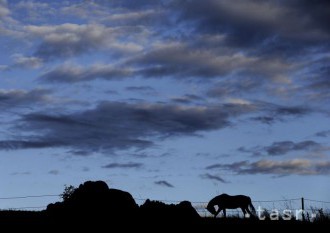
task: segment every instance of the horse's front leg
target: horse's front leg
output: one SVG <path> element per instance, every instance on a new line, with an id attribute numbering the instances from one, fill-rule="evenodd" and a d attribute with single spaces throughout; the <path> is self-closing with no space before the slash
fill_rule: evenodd
<path id="1" fill-rule="evenodd" d="M 224 218 L 226 218 L 226 209 L 224 208 L 223 210 Z"/>
<path id="2" fill-rule="evenodd" d="M 216 218 L 216 216 L 220 213 L 222 209 L 221 210 L 220 206 L 214 215 L 214 218 Z"/>

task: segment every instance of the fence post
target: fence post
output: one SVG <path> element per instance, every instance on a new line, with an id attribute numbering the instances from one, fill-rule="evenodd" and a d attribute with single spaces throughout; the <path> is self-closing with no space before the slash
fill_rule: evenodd
<path id="1" fill-rule="evenodd" d="M 305 212 L 304 203 L 304 199 L 302 196 L 301 200 L 302 214 L 302 220 L 305 221 Z"/>

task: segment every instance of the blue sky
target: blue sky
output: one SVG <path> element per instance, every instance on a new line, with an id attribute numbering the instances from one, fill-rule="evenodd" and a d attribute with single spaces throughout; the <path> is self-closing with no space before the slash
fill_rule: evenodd
<path id="1" fill-rule="evenodd" d="M 268 200 L 301 197 L 329 201 L 330 147 L 330 97 L 329 93 L 330 30 L 326 22 L 330 21 L 330 6 L 328 1 L 302 1 L 216 0 L 194 1 L 151 0 L 131 1 L 125 0 L 45 1 L 12 1 L 0 0 L 0 185 L 0 197 L 62 193 L 65 184 L 78 185 L 87 180 L 104 180 L 111 187 L 129 191 L 134 197 L 167 200 L 207 201 L 214 196 L 221 193 L 250 195 L 254 200 Z M 59 199 L 50 197 L 43 199 L 0 201 L 0 208 L 28 206 L 42 206 Z"/>

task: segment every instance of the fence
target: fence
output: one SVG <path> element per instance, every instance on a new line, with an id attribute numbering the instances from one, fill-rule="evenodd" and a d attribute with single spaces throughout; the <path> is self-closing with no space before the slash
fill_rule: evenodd
<path id="1" fill-rule="evenodd" d="M 278 212 L 280 215 L 286 211 L 291 211 L 292 215 L 300 214 L 299 218 L 302 218 L 306 216 L 315 216 L 321 211 L 325 214 L 330 214 L 330 201 L 325 201 L 303 198 L 294 198 L 292 199 L 270 200 L 254 200 L 253 204 L 257 210 L 262 211 L 269 214 Z M 55 197 L 60 198 L 60 195 L 48 194 L 44 195 L 33 195 L 27 196 L 5 197 L 0 197 L 0 207 L 3 201 L 22 199 L 40 198 L 44 198 Z M 209 217 L 212 215 L 206 210 L 207 202 L 190 201 L 201 217 Z M 47 206 L 21 206 L 23 207 L 6 208 L 1 210 L 41 210 L 46 209 Z M 232 210 L 226 210 L 228 216 L 232 216 L 243 217 L 242 211 L 239 209 L 234 209 Z M 181 201 L 175 200 L 157 200 L 169 204 L 177 204 Z M 146 199 L 144 198 L 134 198 L 139 205 L 143 204 Z M 305 215 L 301 215 L 301 210 L 304 210 Z"/>

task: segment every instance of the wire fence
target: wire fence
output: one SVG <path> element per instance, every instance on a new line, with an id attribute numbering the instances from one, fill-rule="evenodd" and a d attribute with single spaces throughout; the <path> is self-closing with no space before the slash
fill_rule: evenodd
<path id="1" fill-rule="evenodd" d="M 304 210 L 304 215 L 311 216 L 315 216 L 321 213 L 329 215 L 330 213 L 330 201 L 325 201 L 312 199 L 302 198 L 293 198 L 291 199 L 269 200 L 255 200 L 252 202 L 256 210 L 263 213 L 272 214 L 276 214 L 283 215 L 286 210 L 286 214 L 290 210 L 291 215 L 301 219 L 302 216 L 302 210 Z M 4 197 L 0 197 L 0 205 L 2 201 L 24 199 L 30 199 L 56 197 L 60 199 L 61 195 L 55 194 L 45 194 L 43 195 L 30 195 L 22 196 Z M 206 209 L 208 202 L 198 201 L 191 201 L 192 205 L 196 210 L 200 216 L 205 217 L 210 217 L 212 216 Z M 23 207 L 3 208 L 0 210 L 23 210 L 38 211 L 43 210 L 47 208 L 47 206 L 21 206 Z M 244 217 L 242 211 L 239 209 L 227 209 L 226 211 L 228 216 Z M 162 202 L 166 204 L 177 204 L 182 201 L 176 200 L 154 200 Z M 134 198 L 139 205 L 142 205 L 147 199 L 145 198 Z M 219 214 L 219 218 L 223 215 Z"/>

